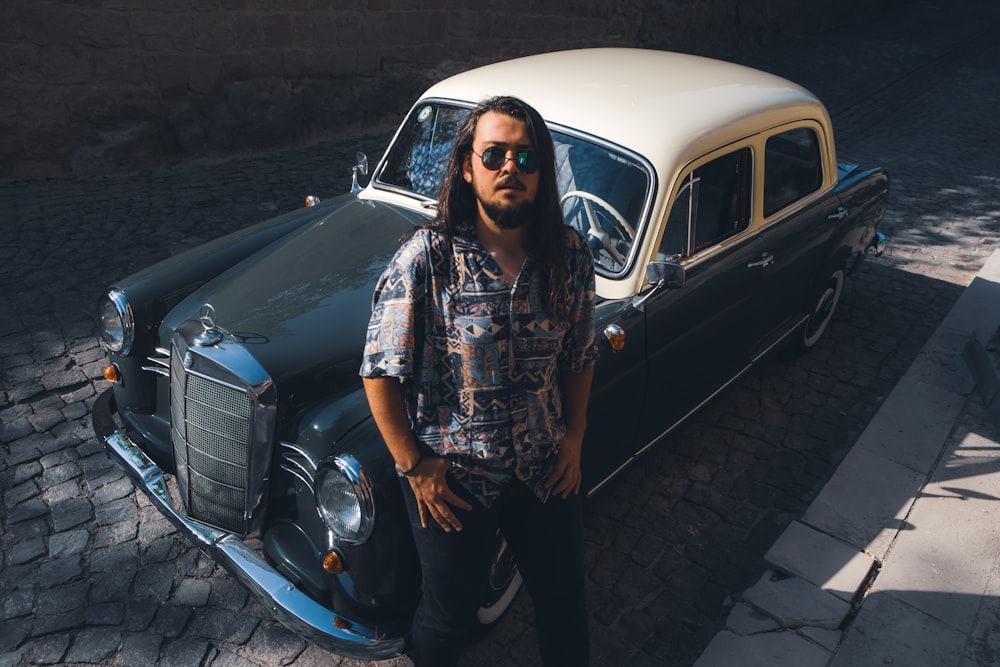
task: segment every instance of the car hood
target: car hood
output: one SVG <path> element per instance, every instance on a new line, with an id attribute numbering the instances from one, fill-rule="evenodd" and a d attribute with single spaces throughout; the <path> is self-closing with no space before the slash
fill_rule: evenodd
<path id="1" fill-rule="evenodd" d="M 382 203 L 360 200 L 350 201 L 305 228 L 261 250 L 196 290 L 171 311 L 161 327 L 161 341 L 186 320 L 196 319 L 203 303 L 214 307 L 217 326 L 238 338 L 269 374 L 280 390 L 292 388 L 302 382 L 342 385 L 348 376 L 356 383 L 375 282 L 396 249 L 401 236 L 426 219 L 411 211 Z"/>

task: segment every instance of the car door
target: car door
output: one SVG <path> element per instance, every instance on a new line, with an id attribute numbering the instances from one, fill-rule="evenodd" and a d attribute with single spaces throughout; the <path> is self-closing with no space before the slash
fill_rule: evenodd
<path id="1" fill-rule="evenodd" d="M 655 261 L 677 262 L 685 269 L 686 281 L 682 287 L 655 291 L 646 301 L 648 389 L 640 429 L 640 442 L 652 442 L 678 421 L 684 418 L 746 367 L 751 343 L 747 332 L 753 330 L 754 308 L 760 287 L 764 242 L 751 228 L 752 148 L 745 146 L 702 159 L 683 174 L 664 227 Z"/>
<path id="2" fill-rule="evenodd" d="M 752 355 L 764 352 L 803 317 L 818 279 L 825 277 L 827 244 L 838 223 L 839 199 L 831 192 L 826 196 L 815 196 L 824 180 L 819 132 L 814 127 L 801 126 L 780 131 L 768 137 L 765 143 L 763 177 L 763 207 L 764 223 L 761 233 L 770 262 L 762 274 L 762 287 L 757 308 L 762 327 L 753 346 Z"/>

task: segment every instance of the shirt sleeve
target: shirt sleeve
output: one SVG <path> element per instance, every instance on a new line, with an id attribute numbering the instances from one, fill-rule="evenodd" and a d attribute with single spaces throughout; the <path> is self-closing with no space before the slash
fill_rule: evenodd
<path id="1" fill-rule="evenodd" d="M 596 364 L 598 356 L 595 332 L 595 307 L 596 285 L 593 256 L 589 247 L 574 230 L 566 235 L 572 240 L 567 242 L 570 259 L 570 281 L 569 292 L 572 296 L 572 305 L 569 316 L 570 324 L 560 360 L 560 367 L 574 373 L 578 373 Z"/>
<path id="2" fill-rule="evenodd" d="M 417 232 L 402 244 L 377 281 L 373 297 L 373 307 L 367 330 L 361 368 L 359 374 L 363 377 L 409 377 L 413 374 L 415 359 L 423 331 L 423 322 L 418 319 L 422 314 L 426 290 L 428 265 L 426 236 L 424 232 Z"/>

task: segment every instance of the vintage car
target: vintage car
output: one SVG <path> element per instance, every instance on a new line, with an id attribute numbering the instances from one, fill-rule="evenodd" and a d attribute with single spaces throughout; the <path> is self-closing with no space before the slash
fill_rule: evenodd
<path id="1" fill-rule="evenodd" d="M 375 660 L 405 652 L 410 619 L 420 590 L 420 577 L 394 467 L 369 412 L 358 374 L 374 284 L 404 232 L 433 216 L 452 137 L 474 103 L 497 93 L 518 96 L 537 108 L 552 128 L 565 220 L 587 237 L 594 251 L 597 277 L 597 329 L 601 350 L 591 399 L 584 453 L 584 487 L 591 494 L 777 346 L 814 347 L 829 324 L 847 276 L 869 250 L 880 251 L 885 239 L 876 231 L 885 210 L 889 179 L 883 170 L 837 161 L 829 115 L 816 96 L 785 79 L 734 64 L 681 54 L 629 49 L 590 49 L 533 56 L 473 69 L 435 84 L 416 101 L 371 174 L 360 154 L 352 191 L 243 229 L 115 282 L 99 304 L 100 334 L 109 355 L 105 378 L 113 383 L 94 407 L 93 424 L 114 458 L 177 528 L 236 577 L 288 627 L 338 654 Z M 508 607 L 520 580 L 499 535 L 492 577 L 483 583 L 482 622 L 489 624 Z"/>

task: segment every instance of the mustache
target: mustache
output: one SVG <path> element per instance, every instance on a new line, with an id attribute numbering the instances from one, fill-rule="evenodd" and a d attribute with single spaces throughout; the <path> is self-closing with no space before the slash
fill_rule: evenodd
<path id="1" fill-rule="evenodd" d="M 496 183 L 496 189 L 501 189 L 508 188 L 520 190 L 524 190 L 526 189 L 523 183 L 515 176 L 511 175 L 503 178 Z"/>

